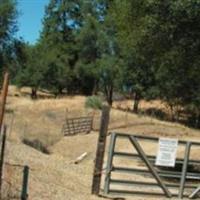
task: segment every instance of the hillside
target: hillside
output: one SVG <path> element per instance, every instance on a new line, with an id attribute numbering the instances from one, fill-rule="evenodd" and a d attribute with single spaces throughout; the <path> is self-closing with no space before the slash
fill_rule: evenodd
<path id="1" fill-rule="evenodd" d="M 33 101 L 26 97 L 19 95 L 15 95 L 15 88 L 10 87 L 7 105 L 7 112 L 5 118 L 5 122 L 9 127 L 8 131 L 9 135 L 6 148 L 6 161 L 13 164 L 26 165 L 30 166 L 29 195 L 30 200 L 90 200 L 101 199 L 90 194 L 94 160 L 95 156 L 98 131 L 91 132 L 90 134 L 84 134 L 68 137 L 63 137 L 61 130 L 65 120 L 66 116 L 70 117 L 87 115 L 91 114 L 91 110 L 86 110 L 84 107 L 85 97 L 81 96 L 65 97 L 58 99 L 44 99 Z M 179 138 L 186 140 L 200 141 L 200 131 L 188 128 L 179 124 L 165 122 L 150 118 L 146 116 L 131 114 L 116 109 L 112 109 L 110 123 L 109 127 L 110 131 L 118 131 L 128 133 L 133 133 L 156 136 L 161 136 Z M 44 154 L 22 143 L 23 138 L 31 140 L 37 139 L 41 141 L 44 145 L 48 147 L 50 154 Z M 20 189 L 20 185 L 14 179 L 16 171 L 12 168 L 5 166 L 6 175 L 13 187 Z M 85 152 L 89 153 L 87 157 L 84 161 L 77 165 L 71 162 Z M 94 128 L 98 130 L 100 117 L 100 112 L 95 112 Z M 119 148 L 124 149 L 130 148 L 123 142 Z M 129 199 L 145 199 L 143 198 L 133 197 Z M 16 189 L 17 196 L 20 193 Z M 109 135 L 107 144 L 109 143 Z"/>

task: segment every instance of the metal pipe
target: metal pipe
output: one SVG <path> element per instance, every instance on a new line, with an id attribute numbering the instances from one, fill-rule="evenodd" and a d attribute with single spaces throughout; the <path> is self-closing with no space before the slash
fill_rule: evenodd
<path id="1" fill-rule="evenodd" d="M 112 167 L 113 157 L 113 153 L 115 148 L 116 138 L 115 134 L 111 134 L 109 150 L 108 154 L 108 158 L 106 170 L 105 180 L 104 189 L 104 193 L 107 194 L 108 194 L 109 189 L 110 179 Z"/>
<path id="2" fill-rule="evenodd" d="M 191 143 L 189 142 L 188 141 L 186 146 L 185 153 L 185 157 L 182 169 L 182 173 L 180 185 L 178 198 L 179 197 L 181 200 L 183 197 L 185 183 L 187 172 L 188 162 L 190 153 Z"/>
<path id="3" fill-rule="evenodd" d="M 159 138 L 158 137 L 148 136 L 141 135 L 137 134 L 133 134 L 135 135 L 131 135 L 138 139 L 145 140 L 149 140 L 153 142 L 158 142 Z M 113 132 L 117 135 L 117 137 L 125 138 L 129 138 L 130 134 L 124 133 Z M 196 146 L 200 146 L 200 142 L 191 141 L 191 145 Z M 178 143 L 180 145 L 186 145 L 187 143 L 187 141 L 181 140 L 179 140 Z"/>
<path id="4" fill-rule="evenodd" d="M 21 200 L 27 200 L 28 198 L 28 183 L 29 171 L 29 167 L 28 166 L 24 166 L 23 175 L 22 190 L 21 196 Z"/>
<path id="5" fill-rule="evenodd" d="M 119 157 L 124 157 L 131 158 L 139 160 L 141 160 L 141 159 L 138 154 L 123 152 L 114 152 L 114 156 Z M 196 160 L 192 159 L 187 162 L 192 165 L 197 164 L 197 165 L 199 164 L 200 166 L 200 160 Z M 146 155 L 149 161 L 154 162 L 156 158 L 155 156 L 150 155 Z M 176 164 L 181 164 L 185 161 L 183 159 L 176 159 Z"/>
<path id="6" fill-rule="evenodd" d="M 156 171 L 152 165 L 147 158 L 143 150 L 139 144 L 134 136 L 130 136 L 129 138 L 131 142 L 135 148 L 142 159 L 145 163 L 152 174 L 153 176 L 156 180 L 163 191 L 167 197 L 171 197 L 172 196 L 171 193 L 165 185 Z"/>
<path id="7" fill-rule="evenodd" d="M 191 194 L 192 195 L 189 195 L 190 200 L 191 199 L 194 199 L 196 196 L 200 191 L 200 186 L 198 186 Z"/>
<path id="8" fill-rule="evenodd" d="M 115 167 L 115 165 L 112 169 L 112 171 L 118 172 L 129 173 L 139 174 L 144 175 L 151 175 L 151 173 L 147 170 L 140 169 L 134 168 L 119 167 Z M 175 173 L 170 171 L 158 171 L 156 172 L 160 175 L 159 176 L 167 178 L 176 178 L 180 179 L 181 178 L 181 174 L 179 171 L 178 175 L 175 171 Z M 200 174 L 191 173 L 187 173 L 186 179 L 196 180 L 200 180 Z"/>
<path id="9" fill-rule="evenodd" d="M 150 182 L 136 181 L 124 180 L 114 179 L 110 179 L 110 183 L 112 184 L 119 185 L 126 185 L 131 186 L 136 185 L 142 187 L 140 186 L 145 187 L 147 186 L 152 187 L 158 187 L 158 184 L 156 183 Z M 167 187 L 174 188 L 178 188 L 181 186 L 178 184 L 173 184 L 167 183 L 165 184 Z M 193 189 L 197 187 L 194 185 L 185 185 L 186 188 L 190 188 Z"/>
<path id="10" fill-rule="evenodd" d="M 109 189 L 109 194 L 114 195 L 144 195 L 142 196 L 146 195 L 150 196 L 148 195 L 155 196 L 163 196 L 163 195 L 162 193 L 150 192 L 139 191 L 135 191 L 121 190 L 111 189 L 110 191 Z M 172 197 L 176 197 L 177 195 L 178 194 L 172 193 Z M 184 197 L 187 197 L 185 194 Z"/>

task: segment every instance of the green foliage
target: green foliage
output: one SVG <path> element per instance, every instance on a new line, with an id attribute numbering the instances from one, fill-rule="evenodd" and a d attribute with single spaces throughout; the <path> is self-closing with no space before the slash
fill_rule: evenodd
<path id="1" fill-rule="evenodd" d="M 165 1 L 160 0 L 156 1 L 146 1 L 128 0 L 120 1 L 116 0 L 112 5 L 112 14 L 114 17 L 117 27 L 117 35 L 125 63 L 124 83 L 126 84 L 126 88 L 131 88 L 134 94 L 139 94 L 140 98 L 161 98 L 166 101 L 171 105 L 175 106 L 177 104 L 184 106 L 191 104 L 196 107 L 196 110 L 199 110 L 199 90 L 200 86 L 199 77 L 199 55 L 200 39 L 199 24 L 200 16 L 198 11 L 200 6 L 200 2 L 198 0 L 190 1 L 173 0 Z"/>
<path id="2" fill-rule="evenodd" d="M 17 16 L 16 7 L 16 2 L 13 0 L 1 0 L 0 3 L 0 39 L 1 48 L 2 48 L 7 45 L 10 41 L 12 37 L 12 34 L 17 30 L 16 23 L 16 14 Z"/>
<path id="3" fill-rule="evenodd" d="M 116 0 L 112 5 L 111 13 L 117 29 L 116 34 L 121 52 L 120 52 L 123 65 L 121 80 L 126 91 L 130 91 L 134 99 L 135 104 L 134 109 L 137 113 L 139 102 L 142 98 L 146 98 L 151 99 L 155 94 L 157 90 L 155 86 L 155 82 L 154 63 L 153 57 L 151 53 L 150 44 L 145 37 L 148 36 L 148 22 L 151 21 L 149 16 L 147 15 L 146 10 L 147 2 L 134 0 L 129 2 L 128 0 L 120 1 Z"/>
<path id="4" fill-rule="evenodd" d="M 74 77 L 73 74 L 73 70 L 77 55 L 75 45 L 75 33 L 73 32 L 74 28 L 73 26 L 78 26 L 79 10 L 79 1 L 75 2 L 71 0 L 63 1 L 59 1 L 51 0 L 49 4 L 46 8 L 45 14 L 43 22 L 43 29 L 39 43 L 41 45 L 42 55 L 42 60 L 44 72 L 43 77 L 42 86 L 52 91 L 57 94 L 62 93 L 64 89 L 68 90 Z M 73 24 L 69 23 L 73 21 Z"/>
<path id="5" fill-rule="evenodd" d="M 102 100 L 97 96 L 90 96 L 88 97 L 87 98 L 85 103 L 85 107 L 87 108 L 91 108 L 97 110 L 97 109 L 101 110 L 103 105 L 102 102 Z"/>
<path id="6" fill-rule="evenodd" d="M 2 75 L 2 71 L 6 68 L 8 68 L 11 63 L 12 63 L 14 59 L 13 57 L 14 51 L 13 42 L 14 38 L 13 36 L 17 29 L 16 22 L 17 13 L 16 8 L 16 2 L 13 0 L 1 0 L 0 3 L 0 72 Z"/>
<path id="7" fill-rule="evenodd" d="M 161 98 L 173 105 L 181 105 L 186 108 L 193 106 L 193 113 L 197 113 L 200 108 L 199 100 L 200 82 L 199 60 L 200 58 L 199 54 L 200 42 L 200 27 L 198 22 L 200 18 L 199 10 L 200 4 L 199 0 L 189 1 L 182 1 L 178 0 L 176 1 L 170 1 L 163 3 L 160 1 L 156 4 L 152 2 L 149 6 L 152 10 L 151 17 L 156 22 L 150 28 L 148 41 L 153 41 L 151 48 L 159 50 L 159 54 L 157 51 L 153 50 L 155 62 L 155 71 L 157 84 L 159 88 Z M 164 11 L 162 13 L 158 10 Z"/>
<path id="8" fill-rule="evenodd" d="M 84 23 L 79 33 L 76 38 L 78 46 L 79 51 L 78 52 L 78 56 L 79 58 L 75 66 L 75 71 L 80 86 L 80 90 L 85 94 L 87 95 L 91 95 L 94 91 L 97 86 L 98 82 L 98 71 L 97 60 L 100 55 L 99 53 L 98 44 L 98 40 L 99 24 L 97 20 L 94 16 L 88 15 L 86 15 Z"/>
<path id="9" fill-rule="evenodd" d="M 133 98 L 135 103 L 133 107 L 136 112 L 141 99 L 161 99 L 168 103 L 171 109 L 182 106 L 196 124 L 200 127 L 200 57 L 199 53 L 200 45 L 200 28 L 199 24 L 200 18 L 200 0 L 191 1 L 185 0 L 139 0 L 117 0 L 113 1 L 105 0 L 94 0 L 90 1 L 80 0 L 51 0 L 47 6 L 43 20 L 43 27 L 40 38 L 36 44 L 32 46 L 21 40 L 17 40 L 13 38 L 16 28 L 16 4 L 14 0 L 0 0 L 0 67 L 12 65 L 10 71 L 14 81 L 20 86 L 30 86 L 35 91 L 40 88 L 48 89 L 57 95 L 66 92 L 70 94 L 78 93 L 87 95 L 91 95 L 103 92 L 108 103 L 112 106 L 113 92 L 126 92 Z"/>

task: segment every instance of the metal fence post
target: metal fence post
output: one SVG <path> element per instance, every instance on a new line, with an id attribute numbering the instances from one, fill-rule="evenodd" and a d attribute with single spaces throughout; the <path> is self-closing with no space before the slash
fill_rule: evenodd
<path id="1" fill-rule="evenodd" d="M 5 152 L 6 135 L 7 128 L 8 127 L 4 126 L 3 131 L 2 142 L 1 147 L 0 162 L 0 195 L 2 192 L 2 187 L 3 173 L 4 156 Z"/>
<path id="2" fill-rule="evenodd" d="M 28 183 L 29 171 L 29 167 L 28 166 L 24 166 L 23 175 L 22 190 L 21 196 L 21 200 L 27 200 L 28 198 Z"/>
<path id="3" fill-rule="evenodd" d="M 191 143 L 189 142 L 187 142 L 185 152 L 185 157 L 184 162 L 182 168 L 182 173 L 180 185 L 179 194 L 178 196 L 181 200 L 183 197 L 185 183 L 187 172 L 188 162 L 190 153 Z"/>
<path id="4" fill-rule="evenodd" d="M 100 190 L 101 177 L 102 175 L 101 173 L 103 165 L 104 157 L 106 142 L 107 133 L 108 129 L 109 119 L 110 107 L 106 105 L 104 106 L 103 107 L 101 119 L 101 122 L 99 134 L 98 142 L 97 146 L 95 163 L 93 176 L 92 189 L 92 194 L 98 195 Z"/>

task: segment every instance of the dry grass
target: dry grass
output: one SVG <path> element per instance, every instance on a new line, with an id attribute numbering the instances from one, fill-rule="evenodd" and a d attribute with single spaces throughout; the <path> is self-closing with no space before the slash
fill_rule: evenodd
<path id="1" fill-rule="evenodd" d="M 14 118 L 13 123 L 11 139 L 27 138 L 38 139 L 38 135 L 41 141 L 49 145 L 60 139 L 62 136 L 62 126 L 66 118 L 66 115 L 71 117 L 79 115 L 87 115 L 85 108 L 84 110 L 84 105 L 85 97 L 71 97 L 67 99 L 47 99 L 35 101 L 25 97 L 8 97 L 7 110 L 14 111 L 14 117 L 12 113 L 9 113 L 5 116 L 7 117 L 6 121 L 11 124 L 12 118 Z M 70 112 L 66 112 L 67 108 L 69 110 L 70 107 Z M 77 108 L 77 104 L 81 106 Z"/>
<path id="2" fill-rule="evenodd" d="M 145 110 L 154 108 L 162 110 L 167 113 L 168 111 L 169 113 L 169 110 L 166 104 L 163 102 L 159 100 L 155 100 L 147 101 L 141 100 L 139 106 L 140 109 Z M 114 102 L 113 107 L 116 108 L 120 108 L 125 110 L 127 109 L 132 110 L 133 106 L 133 100 L 124 100 L 122 101 L 118 101 Z"/>
<path id="3" fill-rule="evenodd" d="M 12 163 L 30 166 L 29 197 L 32 200 L 94 200 L 101 199 L 90 194 L 97 139 L 98 135 L 96 131 L 86 135 L 78 135 L 64 138 L 61 132 L 62 126 L 66 118 L 66 109 L 68 109 L 68 117 L 87 115 L 92 111 L 84 109 L 85 97 L 80 96 L 68 97 L 60 99 L 45 99 L 33 101 L 26 97 L 13 95 L 14 87 L 9 90 L 9 94 L 7 106 L 7 110 L 14 112 L 14 119 L 12 124 L 12 112 L 6 114 L 5 120 L 8 125 L 13 124 L 9 137 L 7 144 L 6 161 Z M 164 122 L 144 116 L 141 116 L 112 109 L 110 123 L 109 127 L 110 131 L 144 134 L 147 135 L 173 137 L 188 140 L 199 140 L 200 131 L 188 128 L 179 124 Z M 48 146 L 51 153 L 50 155 L 46 155 L 22 143 L 22 138 L 34 139 L 38 139 Z M 89 153 L 86 159 L 78 165 L 74 165 L 72 161 L 84 152 Z M 96 112 L 94 124 L 95 129 L 99 128 L 100 112 Z M 120 143 L 119 148 L 123 150 L 132 150 L 126 143 Z M 127 199 L 146 199 L 143 197 L 132 197 Z M 147 146 L 147 151 L 153 151 L 154 147 Z M 147 199 L 156 199 L 155 197 Z"/>

